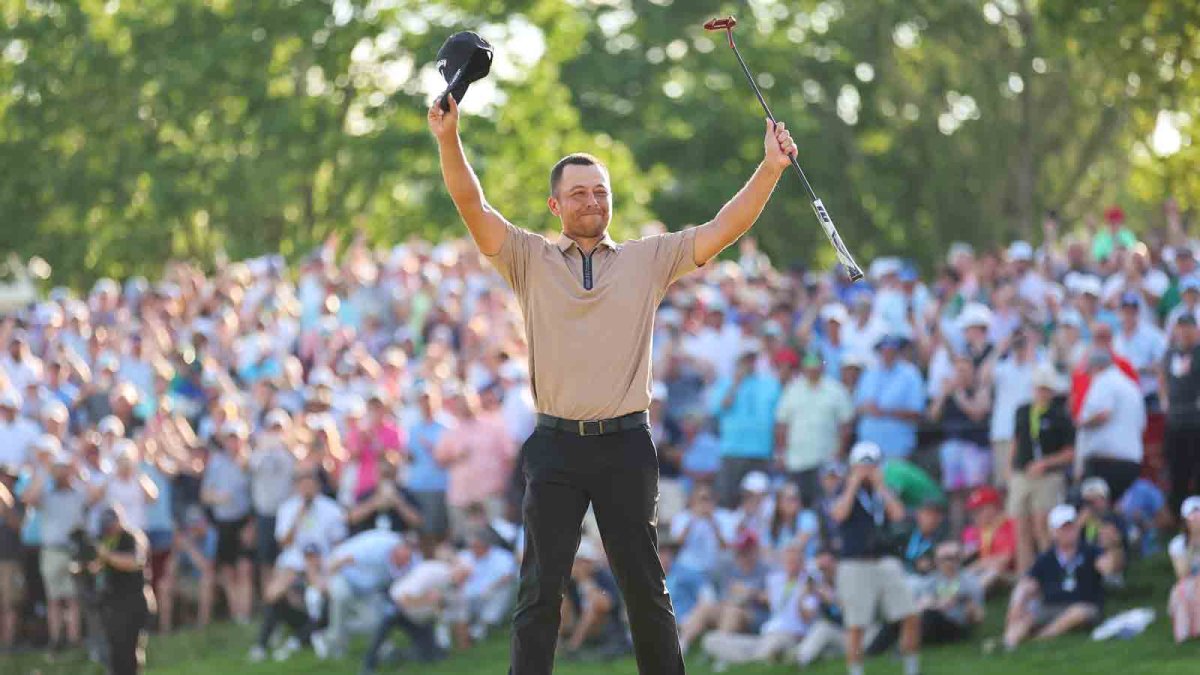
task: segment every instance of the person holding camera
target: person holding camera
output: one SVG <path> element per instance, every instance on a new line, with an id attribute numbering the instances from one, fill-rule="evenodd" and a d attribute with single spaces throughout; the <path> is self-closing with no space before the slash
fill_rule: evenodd
<path id="1" fill-rule="evenodd" d="M 101 534 L 96 549 L 97 556 L 94 563 L 99 579 L 100 599 L 109 654 L 109 672 L 113 675 L 138 674 L 144 664 L 145 653 L 146 628 L 155 609 L 154 596 L 147 579 L 147 565 L 149 554 L 148 541 L 142 532 L 126 525 L 120 507 L 106 507 L 100 515 Z"/>
<path id="2" fill-rule="evenodd" d="M 850 675 L 863 675 L 863 644 L 865 628 L 874 620 L 875 607 L 879 605 L 885 622 L 901 622 L 901 645 L 905 675 L 917 675 L 919 671 L 920 618 L 904 568 L 897 554 L 891 526 L 904 523 L 906 510 L 900 501 L 885 485 L 881 466 L 882 452 L 878 445 L 869 441 L 861 441 L 852 448 L 850 455 L 851 468 L 843 490 L 832 506 L 831 515 L 838 528 L 842 544 L 842 557 L 837 570 L 836 585 L 847 631 L 847 662 Z"/>

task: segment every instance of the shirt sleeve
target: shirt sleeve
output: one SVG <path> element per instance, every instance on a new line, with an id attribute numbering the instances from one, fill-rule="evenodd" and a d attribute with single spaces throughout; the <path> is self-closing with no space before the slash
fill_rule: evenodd
<path id="1" fill-rule="evenodd" d="M 276 541 L 281 541 L 291 528 L 298 510 L 295 502 L 289 500 L 280 506 L 276 522 L 274 534 Z"/>
<path id="2" fill-rule="evenodd" d="M 672 539 L 678 539 L 687 528 L 692 516 L 686 512 L 679 512 L 672 520 L 670 524 L 670 534 Z"/>
<path id="3" fill-rule="evenodd" d="M 1174 561 L 1184 557 L 1186 554 L 1186 546 L 1183 535 L 1181 534 L 1175 536 L 1170 542 L 1168 548 L 1168 554 Z"/>
<path id="4" fill-rule="evenodd" d="M 506 227 L 507 231 L 500 250 L 494 255 L 486 257 L 511 287 L 519 298 L 523 298 L 527 287 L 526 283 L 530 256 L 534 240 L 542 238 L 537 235 L 509 223 Z"/>
<path id="5" fill-rule="evenodd" d="M 908 388 L 904 404 L 907 410 L 914 412 L 923 412 L 925 405 L 925 388 L 923 380 L 914 367 L 909 374 Z"/>
<path id="6" fill-rule="evenodd" d="M 854 412 L 853 405 L 849 393 L 841 383 L 835 383 L 834 387 L 835 395 L 835 413 L 836 419 L 839 424 L 844 424 L 849 422 L 853 418 Z"/>
<path id="7" fill-rule="evenodd" d="M 684 275 L 698 268 L 694 256 L 695 226 L 684 230 L 656 235 L 650 238 L 654 242 L 652 262 L 661 289 L 664 289 Z"/>
<path id="8" fill-rule="evenodd" d="M 793 409 L 795 406 L 796 388 L 790 385 L 784 389 L 775 412 L 775 421 L 779 423 L 787 423 L 793 414 Z"/>

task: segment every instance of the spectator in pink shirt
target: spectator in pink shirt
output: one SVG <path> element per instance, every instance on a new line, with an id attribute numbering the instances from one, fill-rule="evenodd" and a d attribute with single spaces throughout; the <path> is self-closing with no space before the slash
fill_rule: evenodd
<path id="1" fill-rule="evenodd" d="M 353 494 L 356 501 L 371 493 L 378 485 L 380 478 L 379 464 L 388 453 L 401 453 L 407 445 L 406 432 L 396 424 L 384 402 L 386 394 L 380 390 L 374 390 L 368 400 L 364 416 L 351 415 L 349 419 L 347 442 L 353 461 L 355 483 Z"/>
<path id="2" fill-rule="evenodd" d="M 447 501 L 452 531 L 462 531 L 467 506 L 476 502 L 484 504 L 490 518 L 502 517 L 504 513 L 504 495 L 514 464 L 518 448 L 507 433 L 502 417 L 483 413 L 478 396 L 473 388 L 465 384 L 461 388 L 448 394 L 449 411 L 458 419 L 458 424 L 443 435 L 434 451 L 434 458 L 448 473 Z"/>

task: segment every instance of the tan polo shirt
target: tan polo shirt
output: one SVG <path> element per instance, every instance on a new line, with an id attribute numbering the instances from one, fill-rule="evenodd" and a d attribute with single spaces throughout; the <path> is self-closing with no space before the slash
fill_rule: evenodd
<path id="1" fill-rule="evenodd" d="M 561 235 L 558 242 L 510 225 L 500 252 L 488 258 L 514 290 L 523 312 L 529 351 L 532 392 L 539 412 L 574 420 L 606 419 L 647 409 L 650 405 L 652 328 L 655 312 L 669 285 L 697 267 L 694 261 L 695 228 L 618 243 L 606 236 L 591 254 L 590 279 L 585 279 L 585 256 L 573 240 Z"/>

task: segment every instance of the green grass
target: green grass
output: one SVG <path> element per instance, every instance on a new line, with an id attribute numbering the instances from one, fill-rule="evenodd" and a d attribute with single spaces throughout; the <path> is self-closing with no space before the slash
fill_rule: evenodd
<path id="1" fill-rule="evenodd" d="M 1137 564 L 1130 575 L 1129 588 L 1109 598 L 1109 614 L 1128 607 L 1147 606 L 1157 611 L 1157 619 L 1145 633 L 1131 640 L 1094 643 L 1085 635 L 1073 635 L 1043 644 L 1029 644 L 1013 655 L 982 655 L 981 644 L 984 639 L 1000 635 L 1006 598 L 994 598 L 989 604 L 986 624 L 971 641 L 961 645 L 927 649 L 923 655 L 923 671 L 928 675 L 1005 675 L 1019 673 L 1154 675 L 1190 675 L 1200 672 L 1200 642 L 1177 646 L 1171 641 L 1169 620 L 1163 612 L 1172 577 L 1165 557 Z M 300 654 L 284 664 L 249 665 L 244 659 L 257 627 L 240 628 L 227 623 L 202 631 L 187 631 L 150 641 L 148 673 L 167 675 L 213 674 L 280 675 L 295 673 L 357 674 L 361 647 L 345 662 L 320 662 L 309 653 Z M 402 666 L 398 672 L 417 672 L 430 675 L 497 675 L 507 672 L 508 641 L 505 635 L 497 635 L 478 647 L 433 666 Z M 25 673 L 87 675 L 103 672 L 82 659 L 82 655 L 74 652 L 49 663 L 41 654 L 0 658 L 0 673 L 17 675 Z M 607 664 L 560 663 L 555 672 L 561 675 L 637 675 L 636 665 L 631 658 Z M 798 672 L 795 665 L 730 667 L 732 675 L 771 675 Z M 868 662 L 868 673 L 900 673 L 900 663 L 892 657 L 882 657 Z M 842 661 L 822 661 L 805 672 L 829 675 L 846 672 Z M 707 675 L 713 671 L 695 649 L 688 663 L 689 673 Z"/>

